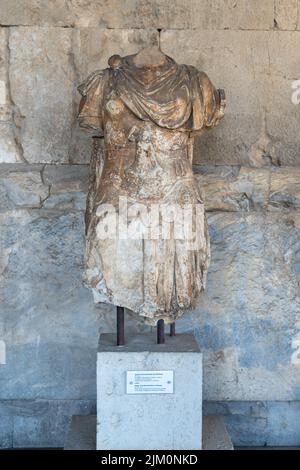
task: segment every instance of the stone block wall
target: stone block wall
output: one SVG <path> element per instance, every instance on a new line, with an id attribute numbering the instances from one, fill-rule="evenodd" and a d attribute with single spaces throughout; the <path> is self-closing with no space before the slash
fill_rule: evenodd
<path id="1" fill-rule="evenodd" d="M 206 71 L 217 87 L 225 88 L 228 102 L 226 118 L 219 127 L 198 139 L 194 156 L 195 172 L 206 202 L 212 245 L 212 258 L 207 289 L 196 311 L 186 315 L 178 324 L 178 331 L 194 331 L 205 356 L 204 376 L 205 412 L 224 414 L 235 445 L 300 445 L 300 103 L 300 0 L 127 0 L 0 0 L 0 336 L 2 356 L 0 360 L 0 447 L 62 446 L 71 414 L 90 414 L 95 408 L 95 358 L 99 331 L 110 331 L 115 328 L 114 310 L 107 305 L 97 309 L 81 280 L 84 244 L 84 212 L 91 142 L 77 127 L 76 116 L 79 99 L 76 87 L 92 70 L 106 67 L 110 55 L 135 53 L 144 45 L 159 44 L 162 50 L 180 62 L 194 65 Z M 136 325 L 129 316 L 128 329 L 146 328 Z"/>

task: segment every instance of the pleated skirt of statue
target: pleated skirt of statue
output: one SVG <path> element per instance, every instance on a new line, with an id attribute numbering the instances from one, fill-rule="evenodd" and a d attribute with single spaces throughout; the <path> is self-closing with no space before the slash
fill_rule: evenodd
<path id="1" fill-rule="evenodd" d="M 117 236 L 109 238 L 104 236 L 106 228 L 115 226 L 115 221 L 119 214 L 107 211 L 107 207 L 99 208 L 98 215 L 94 214 L 87 235 L 85 283 L 92 290 L 95 303 L 109 303 L 127 308 L 136 313 L 146 324 L 155 325 L 159 319 L 164 319 L 166 323 L 171 323 L 178 319 L 185 310 L 194 308 L 198 298 L 205 286 L 206 276 L 210 258 L 209 238 L 205 214 L 203 209 L 197 224 L 198 231 L 196 247 L 186 240 L 175 238 L 171 229 L 169 239 L 134 239 L 130 237 L 124 239 Z M 137 215 L 136 219 L 131 219 L 130 224 L 141 221 Z"/>

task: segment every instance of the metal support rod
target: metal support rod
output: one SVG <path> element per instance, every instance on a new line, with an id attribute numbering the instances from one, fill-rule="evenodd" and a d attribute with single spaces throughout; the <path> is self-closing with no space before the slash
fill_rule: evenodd
<path id="1" fill-rule="evenodd" d="M 125 335 L 124 316 L 124 307 L 121 307 L 117 306 L 117 346 L 123 346 L 125 343 Z"/>
<path id="2" fill-rule="evenodd" d="M 164 344 L 165 342 L 165 337 L 164 324 L 164 320 L 162 319 L 157 321 L 157 344 Z"/>
<path id="3" fill-rule="evenodd" d="M 175 322 L 174 322 L 170 324 L 170 336 L 173 337 L 176 335 Z"/>

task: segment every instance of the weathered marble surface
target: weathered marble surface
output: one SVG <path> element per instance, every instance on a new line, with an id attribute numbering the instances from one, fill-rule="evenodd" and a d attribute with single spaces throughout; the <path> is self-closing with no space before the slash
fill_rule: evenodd
<path id="1" fill-rule="evenodd" d="M 138 49 L 146 45 L 153 45 L 158 44 L 159 36 L 157 30 L 129 29 L 119 29 L 81 28 L 73 31 L 73 63 L 76 74 L 76 79 L 74 82 L 74 102 L 77 114 L 80 96 L 76 88 L 92 71 L 99 69 L 105 69 L 108 65 L 108 60 L 117 50 L 119 55 L 123 55 L 136 53 Z M 69 154 L 70 162 L 75 163 L 88 163 L 90 158 L 92 148 L 90 137 L 86 136 L 79 128 L 76 118 L 72 124 L 72 136 Z"/>
<path id="2" fill-rule="evenodd" d="M 294 210 L 299 209 L 300 187 L 300 169 L 287 167 L 283 168 L 252 168 L 232 166 L 195 166 L 194 170 L 208 210 L 241 211 L 255 211 L 268 210 L 285 211 L 289 209 Z"/>
<path id="3" fill-rule="evenodd" d="M 88 174 L 89 172 L 88 167 L 84 165 L 77 166 L 71 166 L 67 165 L 62 167 L 61 166 L 45 165 L 42 175 L 44 184 L 49 187 L 49 194 L 47 200 L 44 200 L 43 207 L 47 209 L 63 209 L 65 210 L 72 209 L 85 210 Z"/>
<path id="4" fill-rule="evenodd" d="M 63 446 L 70 421 L 70 417 L 74 414 L 78 414 L 83 415 L 95 413 L 95 404 L 93 400 L 38 400 L 0 400 L 0 412 L 1 416 L 0 425 L 0 448 L 2 448 L 51 447 L 58 448 Z"/>
<path id="5" fill-rule="evenodd" d="M 300 335 L 299 262 L 299 231 L 300 217 L 296 197 L 298 180 L 295 169 L 240 169 L 230 167 L 216 168 L 200 168 L 197 177 L 210 200 L 209 224 L 213 255 L 207 291 L 195 315 L 190 314 L 178 324 L 178 331 L 195 331 L 205 357 L 205 400 L 300 400 L 299 366 L 292 362 L 296 351 L 294 342 Z M 87 166 L 49 165 L 29 165 L 27 176 L 26 165 L 4 165 L 1 173 L 9 183 L 12 174 L 19 184 L 5 186 L 10 204 L 2 207 L 1 222 L 0 296 L 3 301 L 0 323 L 0 336 L 7 344 L 7 366 L 1 366 L 1 399 L 53 400 L 57 399 L 66 400 L 95 399 L 95 359 L 98 331 L 112 331 L 115 327 L 110 307 L 95 308 L 89 293 L 82 285 L 84 235 L 83 206 L 69 205 L 68 201 L 84 197 L 87 183 Z M 22 429 L 41 428 L 44 418 L 35 407 L 30 419 L 17 420 L 15 434 L 22 436 L 13 442 L 28 445 L 58 445 L 63 436 L 63 423 L 58 438 L 48 434 L 39 438 L 37 434 L 25 439 Z M 4 447 L 10 445 L 11 414 L 7 415 L 2 426 Z M 238 424 L 233 416 L 227 420 L 234 423 L 231 428 L 237 442 L 246 443 L 246 437 L 238 439 Z M 48 203 L 57 193 L 61 198 L 53 208 L 46 208 Z M 290 444 L 296 434 L 286 416 Z M 49 194 L 40 207 L 32 209 L 28 205 L 39 205 L 40 195 Z M 256 420 L 256 436 L 265 436 L 266 428 L 260 430 Z M 280 442 L 284 438 L 279 431 L 272 442 Z M 251 434 L 247 442 L 262 442 L 257 438 Z M 140 328 L 129 318 L 129 329 Z M 249 204 L 239 204 L 246 192 Z M 271 425 L 273 430 L 277 428 L 274 411 Z M 51 409 L 45 416 L 47 424 L 52 414 Z M 67 407 L 62 422 L 67 423 Z M 283 186 L 278 194 L 278 187 L 280 180 Z M 275 208 L 273 194 L 277 194 Z M 218 194 L 217 187 L 224 187 Z M 24 199 L 20 206 L 20 194 Z"/>
<path id="6" fill-rule="evenodd" d="M 157 28 L 190 29 L 196 28 L 205 29 L 272 29 L 274 22 L 274 5 L 273 0 L 237 0 L 233 1 L 215 0 L 192 0 L 188 3 L 183 0 L 174 0 L 171 5 L 168 0 L 55 0 L 47 3 L 42 0 L 24 0 L 21 7 L 18 0 L 0 0 L 0 8 L 2 12 L 1 24 L 53 26 L 65 26 L 115 28 Z M 259 15 L 256 14 L 259 8 Z"/>
<path id="7" fill-rule="evenodd" d="M 190 314 L 178 324 L 178 328 L 196 330 L 199 341 L 205 352 L 206 369 L 205 382 L 205 397 L 209 400 L 237 399 L 286 400 L 299 399 L 300 387 L 299 366 L 292 363 L 293 343 L 300 333 L 299 264 L 299 232 L 300 218 L 297 201 L 294 196 L 298 182 L 294 170 L 279 169 L 262 178 L 262 170 L 251 170 L 252 180 L 248 180 L 250 207 L 239 206 L 241 197 L 247 189 L 237 184 L 234 196 L 228 190 L 228 202 L 224 207 L 224 192 L 220 191 L 218 201 L 217 188 L 222 184 L 219 168 L 215 182 L 211 180 L 211 168 L 208 177 L 209 194 L 214 193 L 209 210 L 209 223 L 213 254 L 207 290 L 194 316 Z M 114 327 L 110 307 L 95 309 L 89 293 L 82 285 L 83 251 L 84 245 L 83 206 L 69 205 L 71 199 L 81 198 L 86 186 L 87 167 L 46 166 L 43 171 L 44 187 L 38 178 L 40 167 L 31 166 L 28 175 L 19 176 L 19 187 L 9 184 L 9 200 L 14 209 L 1 211 L 1 297 L 3 301 L 1 338 L 7 342 L 7 356 L 9 367 L 1 367 L 2 378 L 7 385 L 1 389 L 1 398 L 13 398 L 21 395 L 27 398 L 77 398 L 94 396 L 94 356 L 99 326 L 107 332 Z M 260 187 L 261 194 L 266 193 L 262 201 L 251 201 L 252 187 L 265 180 L 268 188 Z M 277 194 L 276 208 L 273 201 L 275 187 L 279 180 L 285 185 L 282 204 Z M 50 186 L 50 194 L 41 208 L 29 209 L 29 205 L 38 206 L 40 195 L 48 193 Z M 48 209 L 47 204 L 57 193 L 61 196 L 54 209 L 52 203 Z M 22 175 L 22 172 L 10 171 L 6 180 L 10 182 L 10 176 Z M 29 191 L 28 181 L 36 188 L 36 193 Z M 24 194 L 24 206 L 19 206 L 19 197 Z M 224 177 L 223 183 L 228 184 L 228 176 Z M 269 178 L 274 181 L 268 190 Z M 30 369 L 25 365 L 30 362 L 34 365 Z M 223 168 L 225 176 L 229 169 Z M 287 208 L 286 199 L 290 201 Z"/>
<path id="8" fill-rule="evenodd" d="M 204 396 L 209 400 L 229 399 L 233 395 L 235 400 L 276 400 L 300 400 L 300 367 L 294 361 L 294 348 L 293 341 L 299 336 L 300 324 L 300 295 L 299 286 L 300 264 L 299 254 L 300 242 L 300 212 L 288 212 L 284 214 L 270 213 L 226 214 L 217 212 L 210 215 L 209 220 L 210 231 L 213 241 L 212 248 L 212 266 L 209 274 L 206 295 L 199 303 L 199 321 L 192 319 L 200 344 L 205 350 L 206 371 L 204 389 Z"/>
<path id="9" fill-rule="evenodd" d="M 196 177 L 203 195 L 207 210 L 236 211 L 262 210 L 268 208 L 269 188 L 269 182 L 271 173 L 269 169 L 257 169 L 244 167 L 230 166 L 206 166 L 200 167 L 195 166 Z"/>
<path id="10" fill-rule="evenodd" d="M 1 124 L 3 130 L 0 135 L 1 162 L 9 162 L 24 161 L 30 163 L 87 163 L 90 154 L 88 139 L 79 132 L 76 118 L 79 100 L 76 87 L 91 70 L 101 67 L 106 67 L 108 58 L 116 50 L 120 53 L 133 53 L 144 44 L 157 44 L 158 35 L 157 31 L 83 29 L 24 27 L 14 27 L 8 29 L 0 28 L 0 54 L 3 47 L 3 66 L 0 62 L 0 78 L 2 73 L 7 95 L 5 109 L 0 108 L 0 116 L 6 116 Z"/>
<path id="11" fill-rule="evenodd" d="M 102 67 L 117 47 L 122 55 L 136 52 L 143 45 L 160 41 L 164 52 L 173 53 L 175 58 L 207 70 L 215 83 L 226 88 L 228 100 L 227 119 L 216 133 L 196 148 L 194 162 L 205 166 L 197 172 L 211 214 L 210 227 L 214 253 L 208 297 L 202 307 L 207 326 L 205 330 L 190 317 L 181 329 L 197 328 L 198 339 L 204 347 L 209 375 L 205 390 L 207 399 L 227 400 L 208 409 L 214 413 L 224 412 L 234 442 L 243 445 L 299 445 L 299 364 L 296 353 L 300 338 L 299 300 L 295 290 L 300 276 L 298 223 L 299 217 L 299 107 L 291 104 L 292 82 L 300 79 L 299 59 L 300 0 L 237 0 L 233 1 L 211 0 L 175 1 L 169 7 L 169 1 L 128 0 L 119 2 L 82 0 L 0 0 L 0 25 L 16 27 L 0 27 L 0 148 L 0 162 L 17 163 L 9 168 L 1 165 L 0 188 L 1 224 L 0 247 L 0 339 L 6 341 L 8 366 L 0 365 L 0 389 L 5 394 L 1 403 L 0 446 L 62 446 L 69 414 L 90 412 L 95 395 L 94 364 L 98 330 L 114 330 L 110 310 L 96 310 L 91 303 L 90 295 L 81 285 L 83 238 L 83 212 L 87 167 L 88 145 L 88 139 L 80 137 L 75 122 L 78 97 L 74 87 L 88 74 L 87 63 L 93 68 Z M 222 288 L 228 270 L 228 278 L 237 283 L 235 291 Z M 257 402 L 260 397 L 293 402 Z M 88 409 L 79 399 L 92 398 Z M 227 402 L 242 396 L 242 402 Z M 58 406 L 53 399 L 63 396 Z M 59 144 L 49 146 L 49 139 Z M 58 162 L 58 167 L 44 163 Z M 24 155 L 30 163 L 26 169 Z M 252 252 L 262 255 L 259 260 Z M 130 329 L 136 328 L 130 320 Z M 216 298 L 221 286 L 222 294 Z"/>
<path id="12" fill-rule="evenodd" d="M 0 166 L 0 211 L 7 211 L 7 209 L 21 208 L 32 207 L 30 208 L 40 207 L 47 198 L 49 194 L 49 186 L 45 185 L 42 179 L 42 165 L 36 165 L 32 166 L 23 164 L 19 165 L 14 165 L 6 164 Z"/>
<path id="13" fill-rule="evenodd" d="M 21 28 L 11 28 L 8 39 L 8 45 L 10 56 L 9 78 L 12 101 L 17 108 L 20 118 L 19 122 L 23 154 L 23 158 L 28 162 L 68 162 L 68 151 L 71 134 L 71 126 L 73 111 L 72 96 L 73 90 L 74 70 L 72 64 L 72 31 L 67 29 Z"/>
<path id="14" fill-rule="evenodd" d="M 300 10 L 299 8 L 300 4 L 299 0 L 274 0 L 275 25 L 277 29 L 286 30 L 300 30 Z"/>
<path id="15" fill-rule="evenodd" d="M 271 172 L 270 187 L 270 193 L 269 200 L 270 210 L 280 210 L 292 208 L 293 209 L 300 209 L 300 168 L 296 168 L 292 171 L 286 167 L 281 169 L 275 169 Z"/>
<path id="16" fill-rule="evenodd" d="M 2 304 L 1 337 L 7 343 L 7 364 L 0 370 L 5 386 L 1 386 L 0 398 L 63 398 L 94 398 L 95 384 L 95 361 L 100 312 L 95 309 L 89 299 L 89 294 L 81 283 L 82 253 L 84 244 L 83 217 L 81 212 L 63 211 L 19 210 L 1 214 L 1 298 L 5 300 Z"/>
<path id="17" fill-rule="evenodd" d="M 300 419 L 300 401 L 291 402 L 269 401 L 265 402 L 259 401 L 254 401 L 234 402 L 228 401 L 226 402 L 211 402 L 204 403 L 204 414 L 215 414 L 223 416 L 226 424 L 226 427 L 235 445 L 248 447 L 250 445 L 257 447 L 273 446 L 290 447 L 299 447 Z"/>
<path id="18" fill-rule="evenodd" d="M 300 36 L 299 32 L 277 31 L 244 31 L 241 35 L 240 31 L 169 31 L 161 32 L 161 46 L 165 53 L 175 56 L 179 62 L 183 61 L 191 63 L 197 67 L 207 70 L 215 84 L 222 83 L 226 91 L 228 104 L 226 118 L 221 126 L 214 132 L 214 136 L 203 136 L 199 139 L 195 154 L 196 161 L 200 164 L 244 164 L 257 167 L 273 165 L 300 165 L 299 105 L 292 104 L 292 83 L 300 78 L 300 63 L 295 52 L 300 49 Z M 221 63 L 226 63 L 226 67 L 219 67 Z"/>
<path id="19" fill-rule="evenodd" d="M 75 88 L 93 69 L 106 67 L 107 60 L 116 50 L 121 55 L 134 53 L 143 46 L 160 42 L 163 51 L 172 56 L 179 62 L 189 63 L 208 72 L 216 86 L 224 86 L 228 96 L 228 115 L 222 126 L 211 136 L 203 136 L 197 142 L 194 160 L 200 164 L 244 164 L 257 167 L 284 165 L 295 166 L 300 165 L 299 148 L 299 107 L 292 103 L 292 83 L 300 78 L 300 64 L 296 52 L 300 46 L 300 33 L 296 31 L 282 31 L 274 30 L 262 31 L 220 30 L 214 31 L 186 30 L 164 30 L 159 33 L 155 30 L 131 29 L 108 29 L 92 27 L 70 28 L 54 27 L 17 27 L 13 28 L 0 28 L 0 48 L 2 59 L 0 63 L 0 78 L 5 84 L 7 94 L 5 107 L 0 105 L 0 135 L 1 161 L 8 162 L 24 161 L 33 162 L 61 162 L 86 163 L 89 154 L 88 139 L 79 132 L 76 120 L 76 113 L 79 98 Z M 226 67 L 219 66 L 226 62 Z"/>
<path id="20" fill-rule="evenodd" d="M 8 57 L 9 55 L 7 47 L 8 41 L 8 29 L 0 28 L 0 164 L 4 162 L 13 163 L 20 161 L 21 159 L 17 141 L 18 135 L 18 130 L 16 127 L 12 110 L 9 84 L 8 69 Z"/>
<path id="21" fill-rule="evenodd" d="M 1 419 L 0 424 L 0 448 L 23 447 L 63 447 L 71 416 L 75 414 L 88 415 L 95 413 L 96 404 L 94 400 L 0 400 Z M 204 402 L 203 407 L 204 415 L 218 414 L 224 417 L 226 426 L 236 446 L 263 446 L 267 445 L 274 446 L 299 446 L 300 401 L 290 402 L 266 402 L 254 401 L 228 402 Z"/>
<path id="22" fill-rule="evenodd" d="M 294 211 L 299 209 L 299 191 L 300 169 L 288 167 L 280 168 L 252 168 L 233 166 L 200 166 L 194 165 L 194 172 L 208 211 L 243 212 L 268 210 L 266 211 Z M 88 165 L 1 164 L 0 169 L 0 211 L 5 212 L 9 209 L 38 207 L 42 208 L 73 209 L 84 210 L 85 205 L 64 207 L 64 203 L 72 200 L 72 196 L 77 200 L 84 200 L 87 190 L 89 169 Z"/>
<path id="23" fill-rule="evenodd" d="M 209 131 L 218 125 L 224 116 L 226 103 L 224 90 L 215 88 L 207 75 L 191 66 L 178 64 L 156 46 L 149 46 L 132 55 L 123 57 L 116 55 L 110 56 L 106 69 L 93 71 L 78 88 L 82 97 L 79 108 L 78 121 L 82 131 L 103 135 L 104 145 L 99 147 L 99 139 L 94 139 L 94 147 L 91 158 L 91 181 L 87 200 L 85 265 L 84 276 L 85 285 L 91 289 L 95 304 L 105 303 L 129 309 L 135 313 L 138 321 L 142 319 L 149 325 L 156 326 L 159 319 L 170 325 L 183 316 L 186 310 L 194 308 L 205 287 L 210 257 L 210 245 L 204 206 L 198 190 L 192 168 L 194 135 Z M 189 227 L 182 215 L 188 208 L 193 211 L 189 218 L 192 223 Z M 174 227 L 171 232 L 169 223 L 171 213 L 174 218 Z M 120 205 L 126 199 L 126 215 Z M 159 212 L 154 223 L 154 207 Z M 182 234 L 177 233 L 179 223 L 183 229 Z M 142 224 L 145 230 L 138 229 Z"/>

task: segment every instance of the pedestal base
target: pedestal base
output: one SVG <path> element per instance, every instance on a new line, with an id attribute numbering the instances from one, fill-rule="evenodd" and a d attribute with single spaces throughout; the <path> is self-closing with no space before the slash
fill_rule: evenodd
<path id="1" fill-rule="evenodd" d="M 115 334 L 103 334 L 100 338 L 97 359 L 97 449 L 102 450 L 187 450 L 200 450 L 202 445 L 202 355 L 193 335 L 184 334 L 173 337 L 166 336 L 166 344 L 156 344 L 155 335 L 144 335 L 129 337 L 125 346 L 117 347 Z"/>
<path id="2" fill-rule="evenodd" d="M 96 415 L 88 415 L 86 416 L 73 416 L 67 437 L 64 449 L 67 450 L 96 450 Z M 223 418 L 219 416 L 208 416 L 203 418 L 203 441 L 202 450 L 233 450 L 233 446 L 225 426 Z"/>

